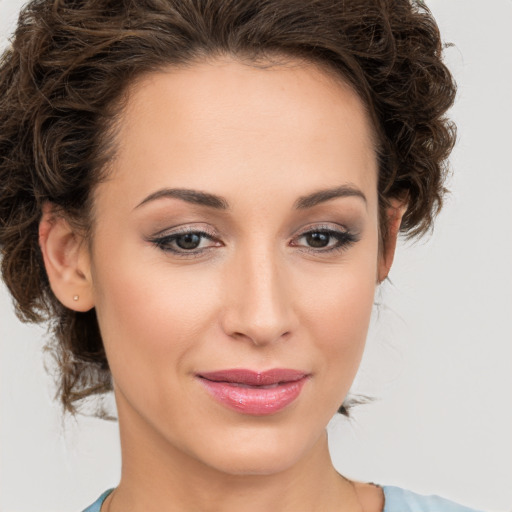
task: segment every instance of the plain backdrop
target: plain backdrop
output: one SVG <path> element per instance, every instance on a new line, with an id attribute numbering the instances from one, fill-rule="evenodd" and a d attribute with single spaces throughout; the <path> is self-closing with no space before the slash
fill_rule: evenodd
<path id="1" fill-rule="evenodd" d="M 445 40 L 454 44 L 445 55 L 460 87 L 457 102 L 451 113 L 459 128 L 458 142 L 451 159 L 454 175 L 450 182 L 451 194 L 432 237 L 413 245 L 401 243 L 390 280 L 380 291 L 364 361 L 353 390 L 374 396 L 374 403 L 356 408 L 353 420 L 334 419 L 328 430 L 335 466 L 348 477 L 406 487 L 421 493 L 435 493 L 487 511 L 512 511 L 512 236 L 511 94 L 512 88 L 512 2 L 508 0 L 432 0 L 427 2 L 437 19 Z M 53 400 L 54 389 L 51 377 L 44 371 L 44 329 L 19 323 L 5 288 L 0 285 L 0 512 L 81 511 L 103 491 L 118 482 L 120 463 L 117 424 L 87 417 L 63 421 L 58 405 Z M 18 0 L 0 0 L 0 44 L 5 45 L 22 3 Z"/>

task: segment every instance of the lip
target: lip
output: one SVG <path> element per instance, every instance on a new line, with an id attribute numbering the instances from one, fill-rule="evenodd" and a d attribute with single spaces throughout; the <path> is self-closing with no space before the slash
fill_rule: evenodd
<path id="1" fill-rule="evenodd" d="M 217 401 L 231 409 L 241 413 L 252 415 L 267 415 L 276 413 L 282 410 L 298 398 L 304 385 L 310 376 L 306 372 L 290 369 L 273 369 L 261 372 L 245 369 L 231 369 L 197 374 L 198 380 L 210 395 Z"/>

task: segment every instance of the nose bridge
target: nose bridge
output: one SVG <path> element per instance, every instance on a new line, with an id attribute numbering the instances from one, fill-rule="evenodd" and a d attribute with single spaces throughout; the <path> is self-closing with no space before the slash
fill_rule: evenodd
<path id="1" fill-rule="evenodd" d="M 259 345 L 271 343 L 278 340 L 291 330 L 291 306 L 285 281 L 285 270 L 276 251 L 267 243 L 264 247 L 261 243 L 257 249 L 249 250 L 238 253 L 229 272 L 227 287 L 227 292 L 230 296 L 228 302 L 229 306 L 226 315 L 225 328 L 228 334 L 248 338 L 255 344 Z"/>

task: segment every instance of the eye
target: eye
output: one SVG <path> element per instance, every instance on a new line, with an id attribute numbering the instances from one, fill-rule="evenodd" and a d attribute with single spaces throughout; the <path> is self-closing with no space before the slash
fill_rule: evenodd
<path id="1" fill-rule="evenodd" d="M 187 234 L 180 235 L 175 237 L 175 242 L 178 247 L 185 250 L 191 250 L 196 249 L 200 246 L 202 239 L 201 234 L 195 233 L 185 233 Z"/>
<path id="2" fill-rule="evenodd" d="M 291 244 L 292 246 L 301 247 L 309 251 L 324 253 L 328 253 L 335 251 L 344 250 L 354 243 L 358 241 L 358 237 L 354 234 L 345 230 L 334 229 L 330 227 L 318 227 L 320 228 L 311 229 L 299 235 Z"/>
<path id="3" fill-rule="evenodd" d="M 173 253 L 180 256 L 191 256 L 198 255 L 211 248 L 220 246 L 222 244 L 215 239 L 213 235 L 203 231 L 195 230 L 187 230 L 185 231 L 177 232 L 155 237 L 149 240 L 159 248 L 164 251 Z"/>
<path id="4" fill-rule="evenodd" d="M 319 248 L 323 248 L 329 245 L 333 238 L 330 233 L 322 232 L 316 231 L 318 232 L 310 232 L 303 236 L 306 242 L 310 247 Z"/>

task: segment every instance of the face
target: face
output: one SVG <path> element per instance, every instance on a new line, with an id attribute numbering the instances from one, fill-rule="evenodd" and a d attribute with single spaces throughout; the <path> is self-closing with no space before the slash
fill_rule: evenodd
<path id="1" fill-rule="evenodd" d="M 262 69 L 226 59 L 148 75 L 133 88 L 121 118 L 117 136 L 118 150 L 109 179 L 98 186 L 94 198 L 95 227 L 90 259 L 94 301 L 115 386 L 122 435 L 230 474 L 268 474 L 291 466 L 312 451 L 350 388 L 362 355 L 379 272 L 377 170 L 370 129 L 361 102 L 350 88 L 310 64 L 294 63 Z"/>

